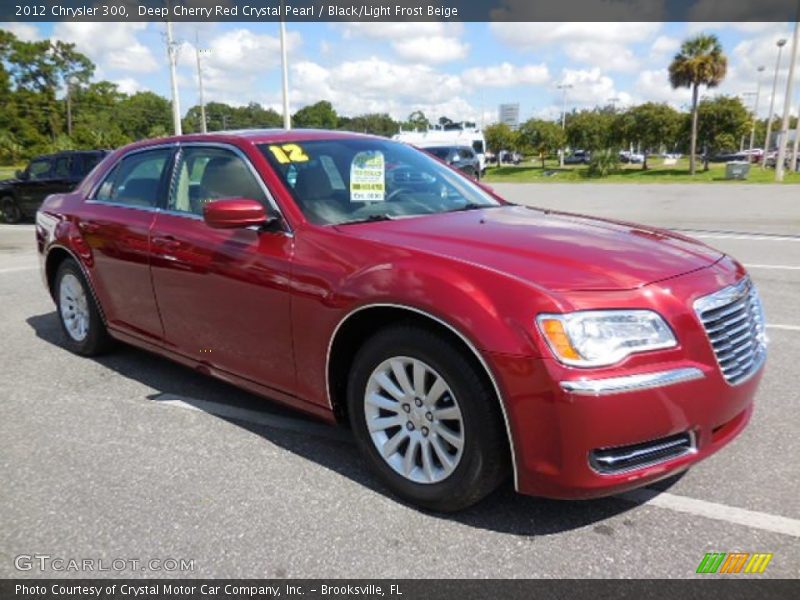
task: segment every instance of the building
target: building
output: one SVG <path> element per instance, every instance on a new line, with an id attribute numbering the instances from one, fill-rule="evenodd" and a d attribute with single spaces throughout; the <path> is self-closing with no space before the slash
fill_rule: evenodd
<path id="1" fill-rule="evenodd" d="M 499 107 L 499 121 L 514 130 L 518 129 L 519 125 L 519 120 L 520 106 L 517 102 L 513 104 L 501 104 Z"/>

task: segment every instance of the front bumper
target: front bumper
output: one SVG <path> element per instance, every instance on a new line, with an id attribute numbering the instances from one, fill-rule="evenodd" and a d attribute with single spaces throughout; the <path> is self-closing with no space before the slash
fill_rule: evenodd
<path id="1" fill-rule="evenodd" d="M 591 383 L 578 389 L 562 384 L 575 374 L 553 360 L 492 355 L 491 361 L 504 389 L 506 408 L 513 436 L 517 489 L 520 493 L 554 498 L 575 499 L 605 496 L 643 486 L 681 471 L 719 450 L 737 436 L 747 424 L 753 411 L 753 399 L 763 371 L 763 365 L 744 383 L 732 386 L 725 382 L 717 366 L 694 363 L 651 365 L 646 369 L 616 377 L 608 388 L 601 390 Z M 691 438 L 690 446 L 652 461 L 645 460 L 632 468 L 622 468 L 615 472 L 601 472 L 594 458 L 611 454 L 608 449 L 636 449 L 653 442 L 654 446 L 681 435 Z M 647 376 L 654 373 L 668 374 L 659 385 Z"/>

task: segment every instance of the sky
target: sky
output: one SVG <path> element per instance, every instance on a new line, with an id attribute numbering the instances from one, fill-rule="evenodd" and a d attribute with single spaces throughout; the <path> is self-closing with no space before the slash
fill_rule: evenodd
<path id="1" fill-rule="evenodd" d="M 718 34 L 729 60 L 728 74 L 721 87 L 706 93 L 739 95 L 750 108 L 754 105 L 760 66 L 764 66 L 758 115 L 767 116 L 779 37 L 791 39 L 791 23 L 407 23 L 369 22 L 365 23 L 287 23 L 291 111 L 320 100 L 330 100 L 339 114 L 350 116 L 371 112 L 387 112 L 397 119 L 405 119 L 412 111 L 421 110 L 432 120 L 444 115 L 456 121 L 471 120 L 485 125 L 497 120 L 499 103 L 520 103 L 520 118 L 558 118 L 563 100 L 558 84 L 572 85 L 566 97 L 567 110 L 609 104 L 614 97 L 618 108 L 647 101 L 665 102 L 685 110 L 691 97 L 688 90 L 671 90 L 665 69 L 684 38 L 701 31 Z M 203 50 L 205 99 L 240 105 L 254 101 L 281 111 L 279 24 L 275 23 L 175 23 L 175 38 L 181 42 L 178 73 L 182 112 L 198 102 L 195 54 L 196 39 Z M 5 23 L 0 25 L 26 40 L 54 38 L 74 43 L 97 64 L 96 78 L 114 81 L 125 92 L 148 90 L 169 97 L 169 76 L 162 23 L 71 23 Z M 784 49 L 775 110 L 782 111 L 790 43 Z M 796 88 L 792 113 L 796 113 L 800 97 Z"/>

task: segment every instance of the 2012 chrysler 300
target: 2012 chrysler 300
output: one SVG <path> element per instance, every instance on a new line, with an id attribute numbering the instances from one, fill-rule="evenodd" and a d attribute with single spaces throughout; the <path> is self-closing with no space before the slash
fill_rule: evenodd
<path id="1" fill-rule="evenodd" d="M 246 131 L 155 140 L 134 144 L 109 155 L 73 193 L 50 196 L 37 216 L 37 236 L 46 284 L 55 302 L 69 349 L 92 356 L 120 339 L 324 419 L 349 421 L 360 449 L 385 483 L 402 498 L 433 510 L 457 510 L 480 500 L 511 474 L 521 493 L 560 498 L 587 498 L 638 487 L 685 469 L 729 443 L 748 423 L 765 356 L 764 317 L 757 292 L 740 263 L 692 239 L 659 229 L 513 205 L 431 157 L 408 146 L 375 137 L 323 131 Z"/>

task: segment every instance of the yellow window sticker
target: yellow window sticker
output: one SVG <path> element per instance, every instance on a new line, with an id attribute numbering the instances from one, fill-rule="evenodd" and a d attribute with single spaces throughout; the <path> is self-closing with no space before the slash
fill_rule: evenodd
<path id="1" fill-rule="evenodd" d="M 307 162 L 309 158 L 302 148 L 302 147 L 296 144 L 285 144 L 281 145 L 273 145 L 269 146 L 269 150 L 280 164 L 285 164 L 301 162 Z"/>
<path id="2" fill-rule="evenodd" d="M 351 163 L 350 176 L 350 200 L 356 202 L 385 201 L 385 164 L 383 152 L 378 151 L 362 151 L 355 155 Z"/>

